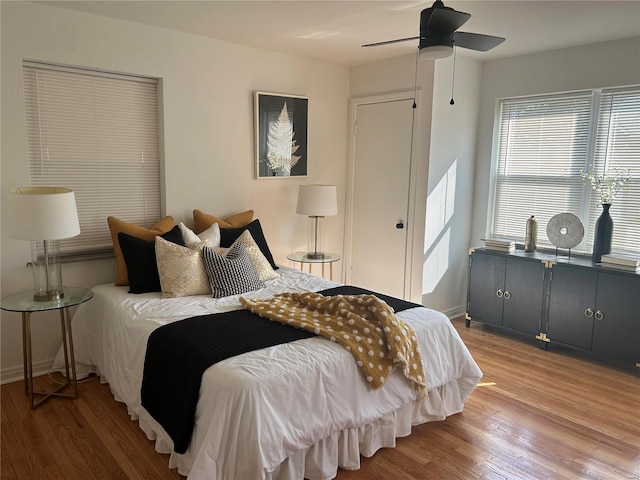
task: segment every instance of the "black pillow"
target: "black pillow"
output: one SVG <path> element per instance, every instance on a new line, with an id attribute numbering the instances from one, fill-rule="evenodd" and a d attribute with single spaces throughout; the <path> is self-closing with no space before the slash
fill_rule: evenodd
<path id="1" fill-rule="evenodd" d="M 143 293 L 161 291 L 161 285 L 157 266 L 155 250 L 155 239 L 150 241 L 133 236 L 123 232 L 118 232 L 118 239 L 123 255 L 127 269 L 130 288 L 128 293 Z M 180 229 L 177 224 L 169 231 L 160 236 L 165 239 L 182 246 L 185 246 Z"/>
<path id="2" fill-rule="evenodd" d="M 221 238 L 221 247 L 230 247 L 237 238 L 246 230 L 248 230 L 262 253 L 274 269 L 278 269 L 278 267 L 275 263 L 265 238 L 258 218 L 247 225 L 236 228 L 220 228 Z"/>

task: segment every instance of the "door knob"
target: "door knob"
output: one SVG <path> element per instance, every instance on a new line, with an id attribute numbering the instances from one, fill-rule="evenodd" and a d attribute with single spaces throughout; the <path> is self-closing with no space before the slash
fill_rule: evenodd
<path id="1" fill-rule="evenodd" d="M 403 229 L 404 227 L 404 223 L 402 221 L 398 221 L 400 222 L 396 223 L 396 228 L 399 229 Z"/>

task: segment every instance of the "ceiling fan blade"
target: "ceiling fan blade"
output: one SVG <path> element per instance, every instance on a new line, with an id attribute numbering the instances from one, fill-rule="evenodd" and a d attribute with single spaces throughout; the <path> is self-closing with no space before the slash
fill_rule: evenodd
<path id="1" fill-rule="evenodd" d="M 463 32 L 455 32 L 453 35 L 454 45 L 460 47 L 480 51 L 487 51 L 495 47 L 504 42 L 505 38 L 488 35 Z"/>
<path id="2" fill-rule="evenodd" d="M 414 36 L 416 37 L 410 37 L 399 39 L 392 40 L 373 43 L 367 44 L 362 45 L 362 47 L 370 47 L 375 46 L 386 45 L 396 43 L 403 42 L 411 40 L 415 40 L 421 38 L 418 36 Z"/>
<path id="3" fill-rule="evenodd" d="M 422 35 L 426 34 L 425 30 L 441 32 L 442 33 L 452 33 L 468 21 L 471 15 L 467 13 L 457 11 L 445 6 L 436 7 L 436 3 L 431 7 L 426 9 L 421 12 L 420 30 Z"/>

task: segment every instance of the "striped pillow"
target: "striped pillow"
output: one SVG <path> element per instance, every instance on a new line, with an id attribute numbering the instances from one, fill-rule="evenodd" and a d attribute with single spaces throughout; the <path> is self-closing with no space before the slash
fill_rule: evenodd
<path id="1" fill-rule="evenodd" d="M 240 241 L 228 249 L 227 254 L 219 254 L 213 249 L 205 246 L 202 251 L 206 271 L 214 298 L 218 298 L 250 292 L 264 287 L 266 285 L 260 279 L 251 261 L 244 245 Z"/>

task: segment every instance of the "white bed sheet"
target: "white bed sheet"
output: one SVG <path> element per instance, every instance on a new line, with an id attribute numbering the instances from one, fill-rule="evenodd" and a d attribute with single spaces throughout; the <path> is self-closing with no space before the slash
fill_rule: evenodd
<path id="1" fill-rule="evenodd" d="M 109 284 L 93 288 L 95 298 L 77 308 L 72 323 L 78 376 L 96 373 L 109 385 L 116 400 L 126 403 L 130 415 L 155 443 L 156 451 L 171 454 L 170 465 L 191 480 L 274 480 L 329 479 L 335 477 L 338 466 L 349 469 L 359 468 L 360 455 L 370 456 L 381 447 L 394 447 L 396 437 L 409 435 L 412 425 L 443 419 L 462 410 L 464 402 L 483 375 L 446 315 L 423 307 L 398 312 L 398 317 L 411 325 L 418 336 L 429 392 L 426 399 L 416 400 L 409 383 L 399 370 L 389 377 L 384 387 L 376 391 L 370 390 L 350 353 L 337 343 L 318 337 L 280 345 L 230 358 L 211 366 L 203 375 L 193 437 L 186 454 L 172 452 L 173 443 L 162 427 L 141 406 L 140 392 L 147 339 L 152 331 L 162 325 L 188 317 L 239 309 L 239 295 L 218 299 L 202 296 L 162 299 L 159 293 L 135 295 L 127 293 L 128 288 Z M 266 288 L 244 295 L 251 298 L 269 298 L 275 293 L 287 291 L 319 291 L 339 284 L 282 266 L 280 278 L 267 282 Z M 64 363 L 60 351 L 53 366 L 59 369 Z"/>

